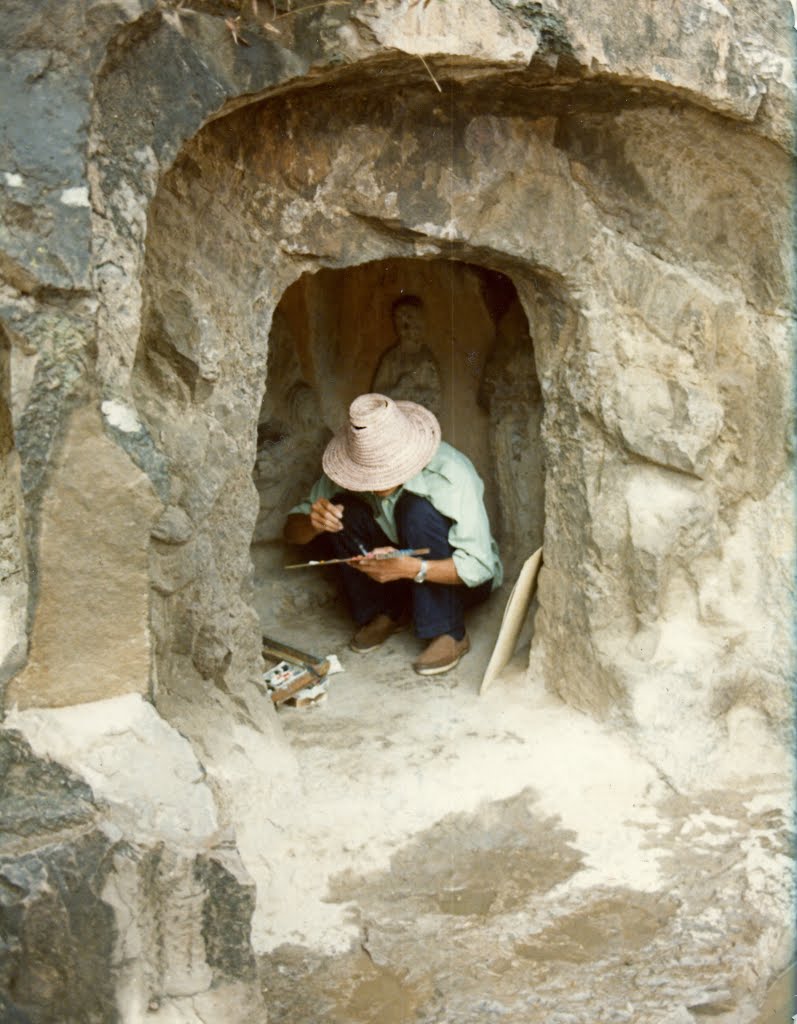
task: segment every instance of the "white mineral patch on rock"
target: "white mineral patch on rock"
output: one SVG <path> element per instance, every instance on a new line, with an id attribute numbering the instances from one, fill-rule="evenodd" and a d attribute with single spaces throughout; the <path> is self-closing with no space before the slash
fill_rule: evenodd
<path id="1" fill-rule="evenodd" d="M 13 421 L 16 427 L 20 422 L 30 399 L 35 377 L 35 372 L 40 360 L 40 354 L 35 351 L 27 351 L 15 346 L 11 346 L 9 354 L 10 368 L 10 377 L 14 384 L 11 395 L 10 407 Z"/>
<path id="2" fill-rule="evenodd" d="M 89 201 L 88 188 L 84 186 L 80 186 L 63 190 L 60 197 L 61 203 L 67 206 L 76 207 L 89 207 Z"/>
<path id="3" fill-rule="evenodd" d="M 126 433 L 135 433 L 141 430 L 141 424 L 134 409 L 124 404 L 114 400 L 107 400 L 102 402 L 101 409 L 103 415 L 109 424 L 119 430 Z"/>
<path id="4" fill-rule="evenodd" d="M 5 181 L 8 186 L 13 188 L 22 187 L 23 183 L 23 179 L 21 175 L 17 173 L 8 172 L 4 172 Z"/>
<path id="5" fill-rule="evenodd" d="M 84 778 L 98 799 L 108 804 L 110 821 L 129 839 L 143 843 L 162 841 L 181 847 L 195 848 L 211 841 L 218 827 L 215 802 L 189 742 L 160 717 L 154 707 L 140 696 L 132 694 L 73 707 L 22 711 L 12 710 L 6 717 L 5 726 L 20 730 L 38 756 L 52 758 Z"/>

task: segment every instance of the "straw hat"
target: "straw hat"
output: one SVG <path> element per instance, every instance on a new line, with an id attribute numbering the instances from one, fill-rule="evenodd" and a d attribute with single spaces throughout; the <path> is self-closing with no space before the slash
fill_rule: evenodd
<path id="1" fill-rule="evenodd" d="M 407 401 L 396 401 L 384 395 L 372 393 L 359 396 L 350 404 L 348 425 L 336 434 L 327 445 L 322 461 L 324 471 L 330 479 L 347 490 L 356 491 L 384 490 L 404 483 L 422 469 L 430 460 L 440 443 L 441 431 L 436 416 L 418 403 Z"/>

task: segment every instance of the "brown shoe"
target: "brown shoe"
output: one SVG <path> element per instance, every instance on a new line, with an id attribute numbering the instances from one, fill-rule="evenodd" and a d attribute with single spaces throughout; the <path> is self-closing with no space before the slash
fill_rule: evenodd
<path id="1" fill-rule="evenodd" d="M 408 622 L 404 619 L 397 621 L 386 614 L 380 613 L 373 620 L 356 631 L 350 642 L 350 648 L 357 653 L 366 653 L 381 646 L 390 636 L 407 628 Z"/>
<path id="2" fill-rule="evenodd" d="M 417 674 L 426 676 L 444 673 L 455 667 L 463 656 L 471 649 L 467 633 L 462 640 L 455 640 L 451 635 L 446 634 L 437 637 L 430 641 L 423 653 L 413 662 L 413 667 Z"/>

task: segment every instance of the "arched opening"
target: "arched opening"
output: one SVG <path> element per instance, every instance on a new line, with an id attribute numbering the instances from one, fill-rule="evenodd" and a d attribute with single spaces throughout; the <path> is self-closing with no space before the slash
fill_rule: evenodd
<path id="1" fill-rule="evenodd" d="M 327 851 L 318 878 L 330 878 L 354 843 L 361 865 L 403 835 L 425 828 L 452 807 L 449 764 L 462 765 L 479 728 L 478 772 L 469 761 L 455 795 L 461 809 L 506 795 L 516 765 L 509 744 L 494 750 L 501 705 L 478 704 L 474 685 L 433 692 L 415 685 L 403 637 L 352 684 L 334 689 L 327 716 L 285 716 L 282 731 L 262 690 L 259 639 L 264 615 L 280 608 L 316 653 L 327 654 L 330 630 L 315 637 L 318 577 L 293 577 L 288 594 L 277 530 L 295 493 L 284 493 L 283 464 L 302 468 L 290 482 L 299 491 L 313 478 L 326 435 L 342 421 L 350 397 L 366 389 L 397 335 L 389 313 L 401 289 L 421 302 L 441 383 L 444 430 L 483 466 L 497 500 L 492 512 L 510 572 L 542 529 L 541 471 L 515 472 L 513 463 L 529 457 L 536 422 L 542 414 L 539 466 L 545 465 L 545 557 L 530 674 L 516 688 L 518 720 L 544 694 L 531 677 L 584 711 L 629 713 L 634 685 L 655 686 L 651 649 L 637 643 L 648 595 L 662 592 L 692 558 L 692 538 L 713 537 L 714 468 L 724 456 L 714 356 L 731 366 L 735 349 L 722 350 L 738 301 L 677 259 L 681 227 L 659 238 L 665 222 L 631 218 L 634 231 L 616 230 L 616 162 L 589 157 L 575 145 L 584 117 L 568 112 L 571 135 L 540 109 L 501 112 L 458 89 L 450 108 L 439 104 L 434 90 L 411 88 L 400 96 L 366 89 L 340 103 L 335 92 L 276 97 L 211 122 L 187 145 L 162 183 L 149 211 L 141 335 L 132 381 L 138 414 L 164 469 L 166 511 L 153 536 L 151 558 L 155 698 L 159 711 L 196 745 L 211 778 L 218 779 L 241 852 L 262 898 L 252 926 L 258 950 L 313 928 L 293 918 L 295 889 L 272 882 L 277 870 L 291 875 L 297 834 L 315 856 L 331 807 L 366 818 L 374 800 L 386 813 Z M 652 175 L 665 127 L 680 154 L 680 141 L 719 131 L 703 114 L 638 106 L 616 128 L 634 165 Z M 301 820 L 302 806 L 264 824 L 261 808 L 279 801 L 284 735 L 319 771 L 318 832 Z M 710 176 L 691 169 L 684 181 L 656 180 L 650 188 L 662 210 L 682 186 L 697 197 Z M 344 910 L 324 903 L 324 942 L 348 941 Z M 434 792 L 413 804 L 416 765 Z M 482 340 L 452 350 L 443 343 L 472 331 Z M 559 738 L 553 729 L 544 762 L 557 762 Z M 525 721 L 523 761 L 538 735 Z M 330 745 L 335 746 L 335 794 L 329 781 Z M 333 641 L 345 651 L 346 634 L 338 620 Z M 672 384 L 688 378 L 687 401 Z M 469 309 L 467 331 L 451 327 Z M 673 520 L 670 535 L 658 529 L 660 518 Z M 252 477 L 257 462 L 264 504 Z"/>
<path id="2" fill-rule="evenodd" d="M 484 112 L 482 100 L 457 93 L 452 111 L 439 108 L 426 87 L 406 93 L 420 116 L 380 95 L 357 95 L 345 115 L 311 93 L 252 104 L 210 123 L 189 143 L 163 179 L 149 211 L 140 339 L 131 380 L 135 403 L 152 448 L 140 455 L 159 482 L 167 510 L 151 541 L 153 690 L 160 712 L 203 744 L 224 717 L 206 711 L 223 706 L 227 715 L 244 711 L 270 737 L 276 721 L 262 699 L 261 625 L 314 608 L 329 590 L 317 576 L 287 579 L 279 536 L 284 514 L 314 480 L 328 433 L 340 425 L 353 396 L 378 385 L 379 362 L 398 341 L 392 304 L 403 295 L 415 298 L 440 397 L 444 437 L 471 456 L 485 482 L 493 527 L 510 583 L 518 566 L 549 532 L 535 634 L 585 668 L 564 674 L 555 664 L 555 686 L 572 678 L 590 680 L 576 702 L 603 710 L 611 700 L 608 684 L 593 673 L 589 595 L 578 584 L 595 552 L 584 540 L 595 517 L 582 459 L 585 442 L 596 458 L 614 441 L 595 430 L 593 413 L 582 401 L 591 330 L 583 311 L 593 292 L 592 266 L 606 239 L 592 210 L 584 205 L 544 120 L 500 120 Z M 463 184 L 450 191 L 452 149 L 444 140 L 461 140 L 455 154 Z M 519 182 L 511 168 L 520 160 L 532 169 L 530 181 Z M 628 600 L 621 592 L 623 628 L 635 629 Z M 388 139 L 408 136 L 411 148 L 395 154 Z M 286 130 L 308 144 L 284 146 Z M 479 198 L 492 212 L 487 222 L 478 216 Z M 591 260 L 573 258 L 588 247 L 594 241 Z M 531 245 L 522 218 L 536 225 Z M 424 151 L 426 172 L 411 155 Z M 536 672 L 550 684 L 548 665 Z"/>
<path id="3" fill-rule="evenodd" d="M 295 622 L 295 614 L 329 595 L 321 580 L 280 571 L 285 555 L 280 533 L 286 512 L 307 493 L 320 472 L 321 453 L 332 432 L 344 419 L 349 402 L 359 394 L 373 390 L 420 402 L 433 409 L 442 424 L 443 438 L 470 457 L 484 482 L 489 516 L 510 579 L 519 561 L 542 544 L 544 510 L 544 468 L 540 434 L 542 399 L 528 322 L 511 278 L 478 265 L 446 260 L 389 259 L 338 270 L 327 269 L 303 276 L 287 289 L 276 308 L 269 337 L 267 378 L 258 420 L 258 445 L 253 477 L 260 498 L 252 552 L 261 616 L 277 630 L 283 617 Z"/>
<path id="4" fill-rule="evenodd" d="M 585 438 L 596 452 L 613 441 L 594 433 L 592 413 L 580 407 L 589 326 L 581 310 L 592 289 L 591 262 L 574 260 L 593 238 L 596 250 L 606 244 L 593 211 L 584 206 L 544 122 L 495 119 L 461 94 L 449 113 L 424 89 L 406 94 L 423 116 L 371 94 L 358 96 L 344 116 L 311 93 L 254 104 L 210 123 L 184 148 L 150 206 L 140 339 L 131 381 L 137 409 L 159 463 L 144 451 L 142 458 L 163 481 L 167 513 L 152 542 L 154 692 L 160 711 L 188 733 L 199 727 L 192 708 L 239 702 L 267 734 L 274 729 L 261 695 L 257 611 L 280 606 L 282 552 L 276 541 L 284 512 L 313 478 L 327 434 L 343 421 L 350 398 L 374 385 L 377 362 L 398 340 L 390 309 L 401 293 L 418 299 L 433 368 L 440 381 L 444 435 L 470 455 L 485 480 L 494 528 L 510 579 L 520 560 L 540 544 L 543 520 L 543 448 L 546 467 L 546 524 L 557 524 L 546 548 L 546 579 L 553 584 L 546 621 L 554 647 L 566 635 L 568 655 L 591 666 L 587 594 L 572 585 L 593 553 L 583 540 L 592 516 L 580 458 Z M 424 173 L 409 149 L 395 154 L 387 139 L 406 134 L 426 157 Z M 456 153 L 464 183 L 455 195 L 449 186 L 452 149 L 444 140 L 462 142 Z M 582 703 L 606 704 L 608 690 L 600 679 Z M 510 168 L 521 158 L 532 170 L 532 181 L 519 183 Z M 290 599 L 300 612 L 312 584 L 306 579 Z M 477 215 L 479 195 L 493 212 L 485 223 Z M 537 225 L 531 245 L 519 211 Z M 284 147 L 287 129 L 308 145 Z M 568 492 L 551 499 L 551 479 Z M 283 462 L 298 467 L 286 484 Z M 257 573 L 250 575 L 253 537 Z M 252 482 L 256 463 L 261 494 Z"/>

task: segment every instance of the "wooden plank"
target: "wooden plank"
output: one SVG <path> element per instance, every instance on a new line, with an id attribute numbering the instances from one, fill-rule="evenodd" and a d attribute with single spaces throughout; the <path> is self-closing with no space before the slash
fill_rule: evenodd
<path id="1" fill-rule="evenodd" d="M 542 561 L 542 548 L 538 548 L 524 563 L 507 601 L 497 639 L 480 687 L 480 694 L 485 693 L 508 663 L 512 656 L 535 591 L 537 578 Z"/>

